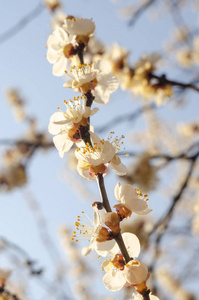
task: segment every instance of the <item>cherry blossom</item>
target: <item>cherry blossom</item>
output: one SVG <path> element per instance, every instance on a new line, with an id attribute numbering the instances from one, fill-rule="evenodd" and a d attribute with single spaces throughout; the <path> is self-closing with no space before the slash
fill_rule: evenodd
<path id="1" fill-rule="evenodd" d="M 75 92 L 81 92 L 85 94 L 92 91 L 92 95 L 95 97 L 94 102 L 99 104 L 103 104 L 108 102 L 111 94 L 117 89 L 119 84 L 117 79 L 111 72 L 111 68 L 110 64 L 106 61 L 99 60 L 91 64 L 81 64 L 77 67 L 73 66 L 68 74 L 72 78 L 66 82 L 63 86 L 69 88 L 73 88 Z"/>
<path id="2" fill-rule="evenodd" d="M 54 30 L 52 34 L 49 37 L 47 43 L 48 49 L 46 57 L 48 61 L 52 64 L 53 64 L 53 69 L 52 71 L 53 75 L 57 76 L 61 76 L 65 74 L 65 71 L 67 67 L 68 61 L 68 60 L 72 58 L 74 50 L 74 48 L 77 44 L 76 39 L 75 41 L 75 36 L 68 35 L 68 34 L 62 27 L 58 27 L 58 28 Z"/>
<path id="3" fill-rule="evenodd" d="M 104 257 L 108 255 L 114 255 L 118 250 L 119 249 L 117 245 L 114 240 L 108 240 L 108 234 L 106 241 L 98 241 L 100 236 L 100 230 L 103 229 L 101 216 L 96 206 L 93 206 L 93 221 L 87 216 L 86 215 L 87 219 L 78 216 L 77 222 L 75 223 L 76 227 L 76 231 L 73 232 L 72 240 L 78 241 L 83 240 L 88 240 L 90 243 L 90 245 L 83 248 L 82 250 L 82 254 L 83 256 L 87 255 L 93 250 L 95 250 L 100 256 Z"/>
<path id="4" fill-rule="evenodd" d="M 53 141 L 55 145 L 59 152 L 60 157 L 63 157 L 65 152 L 68 152 L 74 143 L 78 144 L 82 141 L 80 135 L 79 126 L 86 126 L 89 117 L 97 112 L 99 108 L 93 108 L 92 110 L 88 107 L 86 107 L 84 99 L 82 99 L 82 104 L 79 97 L 75 98 L 74 96 L 73 100 L 65 101 L 64 102 L 67 108 L 65 112 L 60 111 L 55 113 L 51 116 L 50 121 L 48 128 L 49 133 L 54 135 Z"/>
<path id="5" fill-rule="evenodd" d="M 91 139 L 94 146 L 87 144 L 85 148 L 78 148 L 75 152 L 76 157 L 78 160 L 78 164 L 77 169 L 80 175 L 90 180 L 95 179 L 97 174 L 106 174 L 108 164 L 112 168 L 115 173 L 121 176 L 125 175 L 127 172 L 126 166 L 122 164 L 120 158 L 116 154 L 120 149 L 120 145 L 124 144 L 120 140 L 125 137 L 123 136 L 120 138 L 116 138 L 111 142 L 113 131 L 107 141 L 101 139 L 94 133 L 90 132 Z"/>
<path id="6" fill-rule="evenodd" d="M 140 215 L 144 215 L 147 214 L 152 211 L 152 210 L 148 208 L 147 199 L 148 195 L 143 195 L 141 191 L 138 189 L 132 188 L 134 187 L 129 184 L 124 184 L 123 186 L 118 182 L 115 188 L 114 192 L 116 199 L 121 203 L 115 206 L 118 212 L 122 212 L 123 216 L 123 217 L 127 217 L 127 218 L 131 216 L 132 212 L 136 213 Z"/>
<path id="7" fill-rule="evenodd" d="M 103 282 L 106 288 L 111 291 L 117 291 L 121 289 L 125 284 L 136 286 L 142 284 L 147 280 L 148 276 L 148 270 L 146 266 L 141 262 L 134 260 L 132 260 L 125 265 L 125 263 L 123 260 L 122 255 L 115 254 L 114 260 L 106 260 L 102 263 L 102 267 L 106 273 L 103 278 Z M 135 258 L 139 256 L 140 250 L 140 244 L 138 238 L 134 234 L 125 232 L 122 235 L 127 251 L 130 257 Z M 119 247 L 115 249 L 119 251 Z"/>

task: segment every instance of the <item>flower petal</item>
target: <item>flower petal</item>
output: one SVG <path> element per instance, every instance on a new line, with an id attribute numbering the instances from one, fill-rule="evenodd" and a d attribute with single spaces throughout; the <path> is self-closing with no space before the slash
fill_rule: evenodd
<path id="1" fill-rule="evenodd" d="M 120 176 L 122 176 L 126 175 L 128 171 L 127 167 L 123 164 L 122 163 L 118 164 L 114 164 L 113 162 L 110 162 L 110 166 L 115 173 Z"/>
<path id="2" fill-rule="evenodd" d="M 65 73 L 65 71 L 67 67 L 67 59 L 62 55 L 63 56 L 59 56 L 61 57 L 54 63 L 52 73 L 54 74 L 52 75 L 59 76 L 63 76 Z"/>
<path id="3" fill-rule="evenodd" d="M 123 234 L 122 232 L 122 237 L 128 253 L 131 258 L 135 258 L 139 256 L 140 250 L 140 244 L 139 240 L 136 235 L 133 234 L 128 232 L 124 232 Z"/>
<path id="4" fill-rule="evenodd" d="M 123 271 L 117 270 L 112 270 L 112 271 L 105 274 L 103 278 L 103 282 L 106 288 L 110 291 L 117 291 L 121 289 L 124 285 L 126 282 L 125 275 Z"/>

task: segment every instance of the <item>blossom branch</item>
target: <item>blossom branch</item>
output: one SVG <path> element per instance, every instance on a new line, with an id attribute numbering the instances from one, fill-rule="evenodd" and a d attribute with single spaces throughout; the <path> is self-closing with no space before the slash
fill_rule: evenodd
<path id="1" fill-rule="evenodd" d="M 183 89 L 189 88 L 198 92 L 199 92 L 199 87 L 198 87 L 195 85 L 191 83 L 184 83 L 177 81 L 167 79 L 165 74 L 164 74 L 160 76 L 156 75 L 152 73 L 149 73 L 148 75 L 149 79 L 157 79 L 158 81 L 157 85 L 164 86 L 168 84 L 173 86 L 177 86 L 182 89 L 185 90 Z"/>

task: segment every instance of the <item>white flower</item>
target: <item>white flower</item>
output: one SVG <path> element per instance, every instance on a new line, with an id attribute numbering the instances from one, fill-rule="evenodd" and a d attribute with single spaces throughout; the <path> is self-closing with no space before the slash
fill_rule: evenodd
<path id="1" fill-rule="evenodd" d="M 86 19 L 80 18 L 82 19 L 75 18 L 77 19 L 74 18 L 70 19 L 66 19 L 64 24 L 63 27 L 66 32 L 71 35 L 83 35 L 87 36 L 93 33 L 95 29 L 95 24 L 92 20 L 88 19 Z"/>
<path id="2" fill-rule="evenodd" d="M 88 92 L 92 91 L 92 95 L 95 97 L 94 102 L 96 103 L 103 104 L 108 102 L 111 94 L 117 89 L 119 84 L 117 79 L 111 72 L 111 67 L 109 63 L 105 61 L 99 60 L 95 62 L 94 61 L 93 65 L 89 64 L 79 65 L 77 68 L 76 66 L 72 67 L 70 71 L 70 75 L 71 79 L 66 82 L 63 86 L 69 88 L 73 88 L 77 92 L 81 92 L 85 94 Z"/>
<path id="3" fill-rule="evenodd" d="M 134 187 L 129 184 L 124 184 L 123 186 L 118 182 L 115 188 L 114 193 L 116 198 L 121 204 L 123 206 L 129 210 L 131 215 L 132 212 L 134 212 L 140 215 L 144 215 L 147 214 L 152 211 L 152 210 L 148 208 L 148 205 L 146 200 L 148 196 L 147 195 L 143 195 L 141 191 L 138 189 L 132 188 Z M 120 205 L 116 205 L 117 208 Z"/>
<path id="4" fill-rule="evenodd" d="M 116 291 L 120 290 L 123 286 L 127 284 L 131 286 L 136 286 L 144 284 L 148 278 L 149 274 L 148 270 L 144 263 L 135 260 L 131 260 L 127 265 L 125 265 L 123 270 L 118 269 L 114 268 L 114 265 L 112 270 L 110 270 L 110 266 L 103 269 L 108 273 L 105 274 L 103 278 L 103 282 L 106 288 L 110 291 Z"/>
<path id="5" fill-rule="evenodd" d="M 106 288 L 111 291 L 118 291 L 127 283 L 130 285 L 136 286 L 143 283 L 147 280 L 149 274 L 146 265 L 141 262 L 135 260 L 131 260 L 127 265 L 121 263 L 122 259 L 120 254 L 119 259 L 107 260 L 102 263 L 102 267 L 106 272 L 103 278 L 103 282 Z M 123 233 L 122 236 L 128 253 L 130 257 L 137 257 L 140 252 L 140 244 L 138 238 L 134 234 L 130 233 Z M 118 249 L 119 251 L 119 246 Z"/>
<path id="6" fill-rule="evenodd" d="M 120 150 L 120 146 L 123 142 L 120 143 L 121 139 L 125 137 L 123 136 L 119 139 L 116 137 L 111 143 L 110 138 L 111 140 L 113 131 L 107 141 L 101 140 L 98 136 L 91 132 L 90 131 L 91 140 L 93 144 L 93 148 L 91 145 L 87 144 L 85 148 L 80 148 L 75 151 L 75 154 L 78 160 L 78 164 L 77 169 L 80 175 L 90 180 L 95 179 L 96 174 L 105 174 L 107 171 L 107 167 L 108 165 L 113 169 L 115 173 L 121 176 L 125 175 L 127 172 L 126 166 L 122 164 L 120 158 L 115 154 Z"/>
<path id="7" fill-rule="evenodd" d="M 83 239 L 89 241 L 90 245 L 83 248 L 82 251 L 82 255 L 87 255 L 93 250 L 95 250 L 100 256 L 104 257 L 108 255 L 114 255 L 118 250 L 119 249 L 117 245 L 114 240 L 109 240 L 102 242 L 98 242 L 97 240 L 99 231 L 102 227 L 102 220 L 99 212 L 96 206 L 93 206 L 93 222 L 87 215 L 87 219 L 81 218 L 83 219 L 82 221 L 79 215 L 76 223 L 75 223 L 77 231 L 73 232 L 72 240 L 79 241 Z"/>
<path id="8" fill-rule="evenodd" d="M 81 138 L 79 130 L 79 125 L 85 126 L 88 122 L 88 117 L 94 114 L 98 111 L 98 108 L 91 109 L 85 106 L 85 102 L 81 103 L 79 97 L 75 98 L 74 96 L 73 101 L 69 99 L 69 104 L 65 100 L 64 102 L 66 105 L 67 109 L 65 113 L 61 111 L 55 113 L 51 116 L 50 121 L 48 128 L 49 133 L 55 135 L 53 141 L 60 154 L 60 157 L 63 157 L 65 152 L 68 152 L 72 146 L 74 142 L 79 143 L 81 142 Z"/>
<path id="9" fill-rule="evenodd" d="M 65 30 L 61 27 L 60 27 L 56 29 L 55 29 L 51 35 L 49 37 L 47 43 L 48 49 L 47 54 L 46 56 L 48 61 L 52 64 L 54 64 L 52 73 L 56 76 L 61 76 L 65 74 L 65 71 L 67 67 L 67 63 L 69 58 L 72 57 L 73 53 L 74 46 L 78 45 L 77 44 L 75 40 L 75 36 L 69 36 Z"/>

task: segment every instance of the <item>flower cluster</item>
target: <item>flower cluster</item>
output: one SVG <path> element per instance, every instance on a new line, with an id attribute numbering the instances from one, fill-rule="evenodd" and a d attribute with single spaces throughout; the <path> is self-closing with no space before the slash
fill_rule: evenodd
<path id="1" fill-rule="evenodd" d="M 92 206 L 94 215 L 92 221 L 83 211 L 75 223 L 76 229 L 73 233 L 72 241 L 88 240 L 90 244 L 82 248 L 82 255 L 87 255 L 94 250 L 101 257 L 108 257 L 102 264 L 102 268 L 105 272 L 103 282 L 106 288 L 111 291 L 116 291 L 126 286 L 133 286 L 140 296 L 149 295 L 150 291 L 147 286 L 146 282 L 149 276 L 147 265 L 137 259 L 140 252 L 140 242 L 136 235 L 130 232 L 121 232 L 121 223 L 124 219 L 128 220 L 132 214 L 145 215 L 152 211 L 148 206 L 148 196 L 129 184 L 121 185 L 119 181 L 115 188 L 115 197 L 119 203 L 114 206 L 116 212 L 112 211 L 106 192 L 104 182 L 104 176 L 107 172 L 109 167 L 119 176 L 127 175 L 127 168 L 121 161 L 119 154 L 124 149 L 123 144 L 124 135 L 118 138 L 112 130 L 106 140 L 97 136 L 90 124 L 90 119 L 99 109 L 95 107 L 91 109 L 92 103 L 105 104 L 109 101 L 110 95 L 118 88 L 119 82 L 111 72 L 111 68 L 116 72 L 122 68 L 127 55 L 124 51 L 115 56 L 113 65 L 102 59 L 97 59 L 92 63 L 84 63 L 84 53 L 90 38 L 94 31 L 95 25 L 93 21 L 88 19 L 78 19 L 68 16 L 63 25 L 59 26 L 48 39 L 47 60 L 53 64 L 53 75 L 60 76 L 65 73 L 71 78 L 64 83 L 64 88 L 70 88 L 83 95 L 72 98 L 74 100 L 64 101 L 66 112 L 59 109 L 51 116 L 48 131 L 54 135 L 53 141 L 62 158 L 71 148 L 74 144 L 78 147 L 75 151 L 78 173 L 83 177 L 89 180 L 97 180 L 101 196 L 101 202 L 94 202 Z M 153 62 L 149 63 L 146 59 L 138 64 L 134 76 L 135 86 L 139 86 L 138 81 L 145 81 L 149 73 L 153 71 Z M 70 71 L 66 71 L 68 63 L 72 65 Z M 124 55 L 121 62 L 117 56 Z M 149 299 L 156 299 L 151 295 Z M 154 88 L 156 93 L 158 88 Z"/>
<path id="2" fill-rule="evenodd" d="M 88 19 L 82 19 L 75 18 L 69 15 L 65 20 L 63 25 L 54 30 L 52 34 L 49 37 L 47 43 L 48 49 L 47 54 L 47 58 L 50 63 L 53 64 L 53 75 L 58 76 L 63 76 L 66 69 L 68 62 L 76 61 L 78 54 L 84 49 L 87 44 L 89 40 L 89 36 L 93 33 L 95 29 L 95 25 L 93 21 Z"/>
<path id="3" fill-rule="evenodd" d="M 101 58 L 106 60 L 110 63 L 112 67 L 112 71 L 120 81 L 121 87 L 123 90 L 127 90 L 131 92 L 135 95 L 144 98 L 145 100 L 149 100 L 154 99 L 157 105 L 163 105 L 168 98 L 173 95 L 173 90 L 171 85 L 162 78 L 154 75 L 154 73 L 160 60 L 160 56 L 156 53 L 152 53 L 151 55 L 145 55 L 141 57 L 141 59 L 132 66 L 128 63 L 128 57 L 129 53 L 125 49 L 121 47 L 117 44 L 115 44 L 105 52 L 93 55 L 93 61 L 99 60 Z"/>

